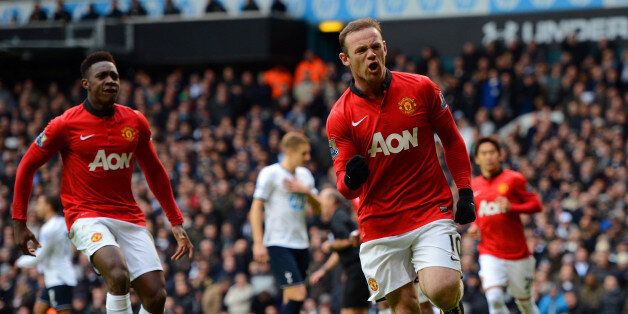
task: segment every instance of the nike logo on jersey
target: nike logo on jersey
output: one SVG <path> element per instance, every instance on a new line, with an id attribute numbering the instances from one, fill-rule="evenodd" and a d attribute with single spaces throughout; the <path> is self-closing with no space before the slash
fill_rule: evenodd
<path id="1" fill-rule="evenodd" d="M 369 116 L 364 116 L 363 118 L 356 122 L 353 122 L 352 120 L 352 126 L 355 127 L 357 126 Z"/>
<path id="2" fill-rule="evenodd" d="M 450 256 L 450 259 L 453 261 L 459 262 L 460 260 L 459 259 L 454 257 L 455 256 Z"/>
<path id="3" fill-rule="evenodd" d="M 92 135 L 85 135 L 87 136 L 80 135 L 80 140 L 82 140 L 83 141 L 88 139 L 96 135 L 94 134 L 90 134 Z"/>

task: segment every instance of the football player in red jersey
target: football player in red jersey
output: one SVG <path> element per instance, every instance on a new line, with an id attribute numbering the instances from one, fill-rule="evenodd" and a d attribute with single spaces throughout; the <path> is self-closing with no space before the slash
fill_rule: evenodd
<path id="1" fill-rule="evenodd" d="M 70 239 L 77 248 L 89 257 L 96 270 L 104 277 L 108 290 L 106 302 L 107 313 L 131 313 L 129 290 L 131 285 L 142 301 L 141 313 L 163 313 L 166 296 L 164 274 L 152 237 L 145 228 L 144 213 L 135 202 L 131 188 L 131 178 L 135 158 L 143 171 L 151 190 L 163 208 L 171 224 L 177 247 L 171 259 L 177 260 L 186 255 L 192 257 L 193 247 L 182 226 L 182 215 L 175 202 L 168 176 L 156 153 L 151 141 L 151 131 L 147 120 L 140 112 L 115 103 L 119 90 L 119 76 L 113 57 L 107 52 L 100 51 L 90 54 L 81 64 L 82 85 L 87 91 L 87 97 L 83 103 L 68 110 L 51 121 L 26 152 L 18 166 L 12 206 L 16 244 L 24 254 L 33 255 L 39 243 L 25 223 L 28 203 L 36 170 L 60 151 L 63 164 L 61 187 L 61 196 Z"/>
<path id="2" fill-rule="evenodd" d="M 480 274 L 491 314 L 509 313 L 504 301 L 504 289 L 508 289 L 509 293 L 516 299 L 516 303 L 523 314 L 539 313 L 538 308 L 531 299 L 531 289 L 535 267 L 535 260 L 529 251 L 520 218 L 520 214 L 541 212 L 542 206 L 539 197 L 531 191 L 526 180 L 521 173 L 511 170 L 502 168 L 502 158 L 499 142 L 493 138 L 488 137 L 478 140 L 475 150 L 475 163 L 480 167 L 481 175 L 472 179 L 472 186 L 477 207 L 477 219 L 468 230 L 470 236 L 480 239 L 478 248 L 479 254 Z"/>
<path id="3" fill-rule="evenodd" d="M 348 199 L 359 197 L 358 219 L 362 241 L 360 252 L 361 264 L 371 291 L 370 301 L 386 298 L 395 313 L 415 313 L 420 312 L 418 298 L 413 283 L 417 276 L 422 291 L 435 305 L 447 313 L 461 313 L 459 303 L 463 295 L 459 249 L 460 238 L 454 223 L 467 224 L 475 219 L 469 157 L 463 140 L 454 122 L 450 109 L 438 87 L 428 77 L 407 73 L 389 71 L 385 66 L 387 49 L 379 23 L 375 20 L 367 18 L 350 22 L 339 35 L 342 51 L 339 56 L 344 65 L 350 68 L 353 78 L 350 86 L 337 101 L 331 111 L 327 123 L 330 150 L 337 177 L 337 189 Z M 453 211 L 453 197 L 437 157 L 435 146 L 434 133 L 438 134 L 444 147 L 446 162 L 453 176 L 460 195 L 455 215 Z"/>

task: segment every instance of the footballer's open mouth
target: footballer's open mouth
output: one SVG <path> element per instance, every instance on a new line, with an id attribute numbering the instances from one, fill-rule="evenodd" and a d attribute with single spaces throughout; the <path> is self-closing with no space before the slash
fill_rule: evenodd
<path id="1" fill-rule="evenodd" d="M 369 72 L 374 73 L 376 73 L 379 69 L 379 63 L 377 62 L 373 62 L 369 64 L 368 67 Z"/>
<path id="2" fill-rule="evenodd" d="M 106 88 L 102 91 L 106 94 L 116 94 L 118 92 L 118 88 L 113 88 L 109 87 L 111 88 Z"/>

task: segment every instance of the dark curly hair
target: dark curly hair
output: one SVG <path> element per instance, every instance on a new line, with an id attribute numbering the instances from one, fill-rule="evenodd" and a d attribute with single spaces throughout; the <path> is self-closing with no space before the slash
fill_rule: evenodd
<path id="1" fill-rule="evenodd" d="M 109 52 L 105 51 L 97 51 L 88 55 L 82 62 L 80 68 L 82 78 L 87 78 L 87 74 L 91 66 L 96 63 L 104 61 L 115 63 L 113 56 Z"/>

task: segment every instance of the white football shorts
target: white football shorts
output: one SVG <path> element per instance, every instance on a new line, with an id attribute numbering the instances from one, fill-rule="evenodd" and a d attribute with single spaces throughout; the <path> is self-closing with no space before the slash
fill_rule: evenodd
<path id="1" fill-rule="evenodd" d="M 371 293 L 369 301 L 375 301 L 383 298 L 388 294 L 417 278 L 417 272 L 426 267 L 441 266 L 461 271 L 460 256 L 460 237 L 452 219 L 443 219 L 432 222 L 414 230 L 400 235 L 382 238 L 362 243 L 360 247 L 360 256 L 362 268 L 366 277 Z"/>
<path id="2" fill-rule="evenodd" d="M 102 247 L 112 245 L 120 248 L 124 257 L 125 258 L 131 281 L 143 274 L 152 271 L 159 270 L 163 270 L 153 239 L 148 230 L 141 226 L 127 222 L 115 219 L 98 217 L 100 218 L 82 218 L 75 221 L 70 230 L 70 239 L 77 249 L 86 255 L 91 258 L 94 253 Z"/>
<path id="3" fill-rule="evenodd" d="M 483 254 L 479 256 L 480 274 L 483 289 L 499 286 L 507 288 L 509 294 L 516 298 L 525 299 L 531 297 L 531 289 L 533 281 L 535 268 L 535 260 L 533 256 L 517 260 L 509 260 L 503 259 L 487 254 Z"/>

